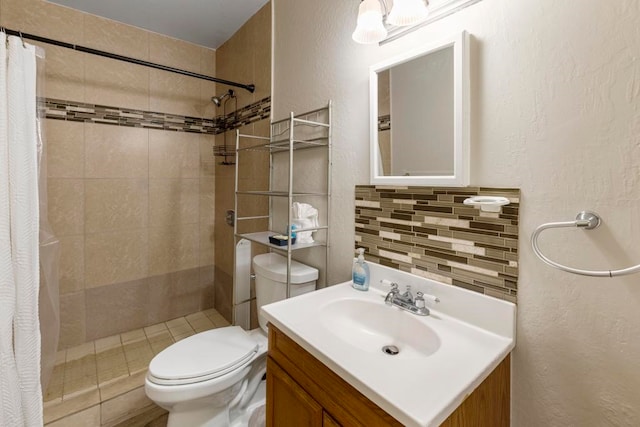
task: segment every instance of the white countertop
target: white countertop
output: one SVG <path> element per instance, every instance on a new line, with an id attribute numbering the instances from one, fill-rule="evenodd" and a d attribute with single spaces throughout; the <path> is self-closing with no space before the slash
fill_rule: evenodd
<path id="1" fill-rule="evenodd" d="M 346 381 L 403 424 L 409 426 L 436 426 L 441 424 L 484 379 L 490 374 L 515 346 L 515 326 L 516 310 L 514 304 L 375 264 L 369 263 L 371 270 L 371 286 L 368 292 L 357 291 L 347 282 L 287 300 L 264 306 L 262 312 L 268 320 Z M 378 283 L 382 278 L 399 283 L 401 292 L 406 284 L 410 284 L 413 292 L 420 291 L 437 296 L 441 301 L 438 305 L 429 304 L 431 316 L 418 316 L 384 304 L 384 297 L 388 290 Z M 384 321 L 400 323 L 399 335 L 406 335 L 396 343 L 401 351 L 396 357 L 384 354 L 379 346 L 371 346 L 371 332 L 376 334 L 376 318 L 385 317 Z M 366 317 L 371 326 L 355 325 L 360 329 L 338 327 L 339 309 L 355 301 L 362 306 L 375 308 Z M 361 331 L 361 339 L 351 339 L 354 330 Z M 384 339 L 395 345 L 394 337 L 386 335 Z M 404 345 L 406 340 L 417 342 L 418 346 Z M 386 310 L 395 310 L 388 320 Z"/>

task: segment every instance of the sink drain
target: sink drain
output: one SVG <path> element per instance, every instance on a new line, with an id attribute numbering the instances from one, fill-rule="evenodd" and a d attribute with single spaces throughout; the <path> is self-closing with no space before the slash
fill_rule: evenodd
<path id="1" fill-rule="evenodd" d="M 386 354 L 391 355 L 396 355 L 399 353 L 399 349 L 396 346 L 392 345 L 387 345 L 382 347 L 382 351 Z"/>

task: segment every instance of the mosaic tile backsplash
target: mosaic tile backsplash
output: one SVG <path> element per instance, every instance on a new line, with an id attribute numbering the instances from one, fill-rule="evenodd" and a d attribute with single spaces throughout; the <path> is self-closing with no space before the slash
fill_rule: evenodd
<path id="1" fill-rule="evenodd" d="M 215 135 L 230 130 L 270 117 L 270 96 L 251 104 L 250 104 L 224 116 L 219 116 L 211 119 L 176 115 L 159 112 L 153 112 L 116 107 L 90 104 L 47 98 L 40 102 L 39 108 L 45 108 L 45 118 L 52 119 L 131 127 L 157 129 L 161 130 L 207 134 Z"/>
<path id="2" fill-rule="evenodd" d="M 501 299 L 516 302 L 518 279 L 518 220 L 520 193 L 518 189 L 474 187 L 455 188 L 435 187 L 399 187 L 358 185 L 356 189 L 355 212 L 355 247 L 365 247 L 366 259 L 380 264 Z M 496 213 L 482 212 L 477 208 L 462 204 L 464 199 L 477 195 L 490 195 L 507 197 L 511 202 Z"/>
<path id="3" fill-rule="evenodd" d="M 378 131 L 385 131 L 390 130 L 391 126 L 391 122 L 390 115 L 384 115 L 378 117 Z"/>

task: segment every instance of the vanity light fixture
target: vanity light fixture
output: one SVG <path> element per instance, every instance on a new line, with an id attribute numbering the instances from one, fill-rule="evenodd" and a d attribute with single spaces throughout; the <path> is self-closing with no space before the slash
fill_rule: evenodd
<path id="1" fill-rule="evenodd" d="M 394 0 L 393 5 L 388 15 L 387 22 L 392 25 L 399 26 L 408 26 L 416 24 L 427 18 L 428 14 L 427 6 L 424 0 Z"/>
<path id="2" fill-rule="evenodd" d="M 356 28 L 352 35 L 353 40 L 362 44 L 369 44 L 376 43 L 384 39 L 387 35 L 387 31 L 383 23 L 383 9 L 379 0 L 363 0 L 359 6 L 359 8 Z M 385 11 L 386 13 L 386 4 Z"/>
<path id="3" fill-rule="evenodd" d="M 428 15 L 427 4 L 424 0 L 362 0 L 359 9 L 356 28 L 352 35 L 353 40 L 362 44 L 370 44 L 379 42 L 383 40 L 387 37 L 387 26 L 391 25 L 396 26 L 408 26 L 416 24 L 426 19 Z"/>

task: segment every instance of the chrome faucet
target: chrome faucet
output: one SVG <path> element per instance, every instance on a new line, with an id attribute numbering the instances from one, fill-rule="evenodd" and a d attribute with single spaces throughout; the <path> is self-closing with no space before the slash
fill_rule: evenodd
<path id="1" fill-rule="evenodd" d="M 430 314 L 430 310 L 426 307 L 425 294 L 417 291 L 415 299 L 411 292 L 410 285 L 407 285 L 404 293 L 400 294 L 397 283 L 391 283 L 391 289 L 385 297 L 385 303 L 388 305 L 392 305 L 417 315 L 426 316 Z M 430 300 L 437 303 L 439 299 L 432 295 L 426 295 Z"/>
<path id="2" fill-rule="evenodd" d="M 410 304 L 414 303 L 414 298 L 411 292 L 411 287 L 410 285 L 406 285 L 406 287 L 405 292 L 397 297 L 397 299 L 403 302 Z"/>

